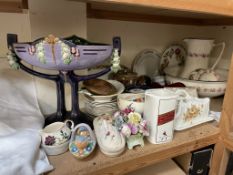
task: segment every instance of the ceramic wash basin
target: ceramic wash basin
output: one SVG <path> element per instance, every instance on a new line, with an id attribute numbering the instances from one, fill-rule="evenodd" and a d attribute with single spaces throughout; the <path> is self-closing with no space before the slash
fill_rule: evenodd
<path id="1" fill-rule="evenodd" d="M 185 86 L 190 87 L 195 87 L 197 90 L 199 96 L 202 97 L 215 97 L 219 96 L 224 95 L 226 88 L 227 81 L 228 75 L 228 70 L 222 69 L 216 69 L 215 72 L 220 76 L 220 80 L 218 81 L 205 81 L 195 80 L 191 80 L 184 78 L 179 77 L 180 69 L 181 71 L 180 67 L 174 67 L 167 70 L 166 71 L 166 82 L 169 84 L 180 82 L 184 84 Z"/>

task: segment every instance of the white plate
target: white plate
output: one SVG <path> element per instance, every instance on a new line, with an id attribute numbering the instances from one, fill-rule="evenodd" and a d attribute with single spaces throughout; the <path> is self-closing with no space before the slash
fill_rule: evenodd
<path id="1" fill-rule="evenodd" d="M 159 72 L 159 68 L 160 58 L 161 58 L 159 54 L 156 50 L 150 49 L 146 49 L 137 54 L 135 58 L 134 59 L 132 66 L 132 71 L 137 73 L 139 76 L 142 75 L 146 75 L 150 77 L 151 78 L 155 76 L 156 74 L 157 76 Z"/>
<path id="2" fill-rule="evenodd" d="M 89 100 L 91 101 L 102 102 L 107 102 L 111 101 L 124 91 L 125 88 L 123 84 L 118 81 L 114 80 L 106 80 L 110 83 L 117 89 L 117 93 L 110 95 L 103 96 L 101 95 L 94 95 L 89 92 L 86 90 L 81 91 L 80 93 L 84 93 L 85 97 Z"/>
<path id="3" fill-rule="evenodd" d="M 112 114 L 118 110 L 117 104 L 115 103 L 105 105 L 107 104 L 105 104 L 98 106 L 92 106 L 91 104 L 87 103 L 85 103 L 85 112 L 93 116 L 100 116 L 107 113 L 110 114 Z"/>
<path id="4" fill-rule="evenodd" d="M 160 73 L 164 73 L 164 71 L 172 67 L 178 66 L 182 66 L 184 63 L 185 59 L 187 55 L 187 53 L 185 49 L 182 45 L 177 44 L 173 44 L 166 48 L 162 55 L 160 62 L 160 67 L 159 69 Z"/>

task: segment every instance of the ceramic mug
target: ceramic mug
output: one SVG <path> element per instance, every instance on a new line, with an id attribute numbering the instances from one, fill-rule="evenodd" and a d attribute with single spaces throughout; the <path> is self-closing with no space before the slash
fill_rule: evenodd
<path id="1" fill-rule="evenodd" d="M 177 101 L 179 96 L 178 94 L 166 89 L 150 89 L 145 92 L 145 93 L 144 116 L 143 114 L 144 119 L 148 121 L 149 131 L 149 136 L 147 137 L 148 141 L 154 144 L 157 144 L 169 142 L 173 139 L 173 127 L 174 123 L 175 111 L 177 105 Z"/>
<path id="2" fill-rule="evenodd" d="M 41 131 L 42 143 L 44 145 L 49 145 L 51 146 L 60 145 L 64 143 L 69 140 L 72 131 L 74 127 L 74 122 L 70 120 L 66 120 L 65 122 L 55 122 L 47 126 Z M 69 122 L 71 125 L 71 127 L 69 129 L 68 124 Z"/>

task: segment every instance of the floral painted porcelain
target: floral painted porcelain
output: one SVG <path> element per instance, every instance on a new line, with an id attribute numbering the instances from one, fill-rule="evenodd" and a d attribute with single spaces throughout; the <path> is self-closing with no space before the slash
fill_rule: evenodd
<path id="1" fill-rule="evenodd" d="M 143 93 L 139 94 L 127 93 L 123 93 L 119 95 L 118 94 L 117 100 L 117 104 L 119 109 L 123 111 L 125 109 L 129 107 L 129 106 L 134 109 L 134 111 L 139 113 L 142 114 L 144 109 L 144 95 Z"/>
<path id="2" fill-rule="evenodd" d="M 126 137 L 127 143 L 128 148 L 131 149 L 136 146 L 139 145 L 142 147 L 144 146 L 144 142 L 143 137 L 149 135 L 148 126 L 147 128 L 147 123 L 142 117 L 140 113 L 134 112 L 134 109 L 129 106 L 128 107 L 121 111 L 116 112 L 114 115 L 114 120 L 113 122 L 114 124 L 122 134 Z"/>
<path id="3" fill-rule="evenodd" d="M 81 159 L 86 157 L 90 155 L 93 151 L 96 145 L 96 140 L 93 132 L 89 126 L 86 124 L 83 123 L 79 124 L 75 127 L 70 141 L 69 148 L 70 152 L 77 158 Z"/>
<path id="4" fill-rule="evenodd" d="M 178 72 L 171 70 L 170 70 L 166 72 L 166 82 L 167 84 L 171 84 L 179 82 L 184 84 L 187 87 L 195 87 L 197 90 L 199 96 L 202 97 L 215 97 L 219 96 L 224 95 L 226 88 L 227 81 L 228 77 L 228 70 L 221 69 L 217 69 L 215 70 L 216 74 L 220 77 L 218 81 L 207 81 L 195 80 L 191 80 L 184 78 L 179 77 L 176 73 Z"/>
<path id="5" fill-rule="evenodd" d="M 209 57 L 213 47 L 220 46 L 222 47 L 220 53 L 212 67 L 212 71 L 214 68 L 219 62 L 222 56 L 223 52 L 225 48 L 225 44 L 224 42 L 216 44 L 215 44 L 213 39 L 193 39 L 187 38 L 189 39 L 184 39 L 185 44 L 186 42 L 188 52 L 187 59 L 186 57 L 184 68 L 180 76 L 183 78 L 189 78 L 190 73 L 195 70 L 198 69 L 208 69 L 209 67 Z"/>
<path id="6" fill-rule="evenodd" d="M 69 140 L 67 140 L 67 141 L 59 145 L 52 146 L 48 145 L 43 145 L 43 144 L 41 145 L 44 150 L 45 151 L 47 155 L 57 155 L 65 153 L 68 149 L 69 144 Z"/>
<path id="7" fill-rule="evenodd" d="M 61 39 L 56 37 L 52 35 L 47 36 L 49 37 L 42 38 L 30 43 L 14 43 L 12 48 L 17 56 L 23 60 L 27 63 L 34 66 L 46 69 L 54 70 L 67 71 L 84 69 L 92 67 L 101 63 L 107 59 L 111 56 L 113 48 L 111 45 L 95 43 L 91 43 L 87 41 L 76 36 Z M 113 61 L 112 70 L 117 71 L 118 69 L 119 58 L 116 58 L 116 54 Z M 78 42 L 81 40 L 86 42 Z"/>
<path id="8" fill-rule="evenodd" d="M 64 122 L 55 122 L 47 126 L 40 132 L 41 134 L 42 139 L 42 143 L 43 145 L 52 146 L 60 145 L 64 143 L 70 139 L 71 133 L 74 126 L 74 125 L 73 121 L 69 120 L 67 120 L 63 123 Z M 68 123 L 71 123 L 71 128 L 68 127 Z"/>
<path id="9" fill-rule="evenodd" d="M 118 131 L 117 127 L 113 126 L 113 119 L 111 116 L 107 115 L 105 115 L 95 118 L 93 123 L 96 136 L 98 144 L 100 148 L 101 152 L 108 156 L 112 157 L 120 155 L 125 149 L 125 139 L 123 135 Z"/>
<path id="10" fill-rule="evenodd" d="M 164 71 L 170 68 L 171 67 L 178 66 L 182 66 L 184 63 L 187 53 L 184 47 L 180 45 L 176 44 L 174 44 L 165 49 L 167 50 L 163 52 L 160 62 L 160 68 L 159 70 L 160 74 L 164 74 Z"/>
<path id="11" fill-rule="evenodd" d="M 187 98 L 179 99 L 178 109 L 176 111 L 176 115 L 174 129 L 177 130 L 182 130 L 187 129 L 202 123 L 203 123 L 214 120 L 213 119 L 213 118 L 209 116 L 209 109 L 210 99 L 208 98 L 202 98 L 185 97 Z"/>

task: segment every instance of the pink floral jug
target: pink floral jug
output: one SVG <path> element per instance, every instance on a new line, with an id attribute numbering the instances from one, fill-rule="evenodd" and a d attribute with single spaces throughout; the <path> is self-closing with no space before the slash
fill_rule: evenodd
<path id="1" fill-rule="evenodd" d="M 224 50 L 225 48 L 225 44 L 224 42 L 216 44 L 214 44 L 214 40 L 212 39 L 184 39 L 185 44 L 186 42 L 188 52 L 187 59 L 186 57 L 184 68 L 181 74 L 181 77 L 184 78 L 188 78 L 191 72 L 197 69 L 208 69 L 209 65 L 209 56 L 211 52 L 213 47 L 220 46 L 222 47 L 221 51 L 214 64 L 215 65 L 217 65 L 221 58 Z"/>

